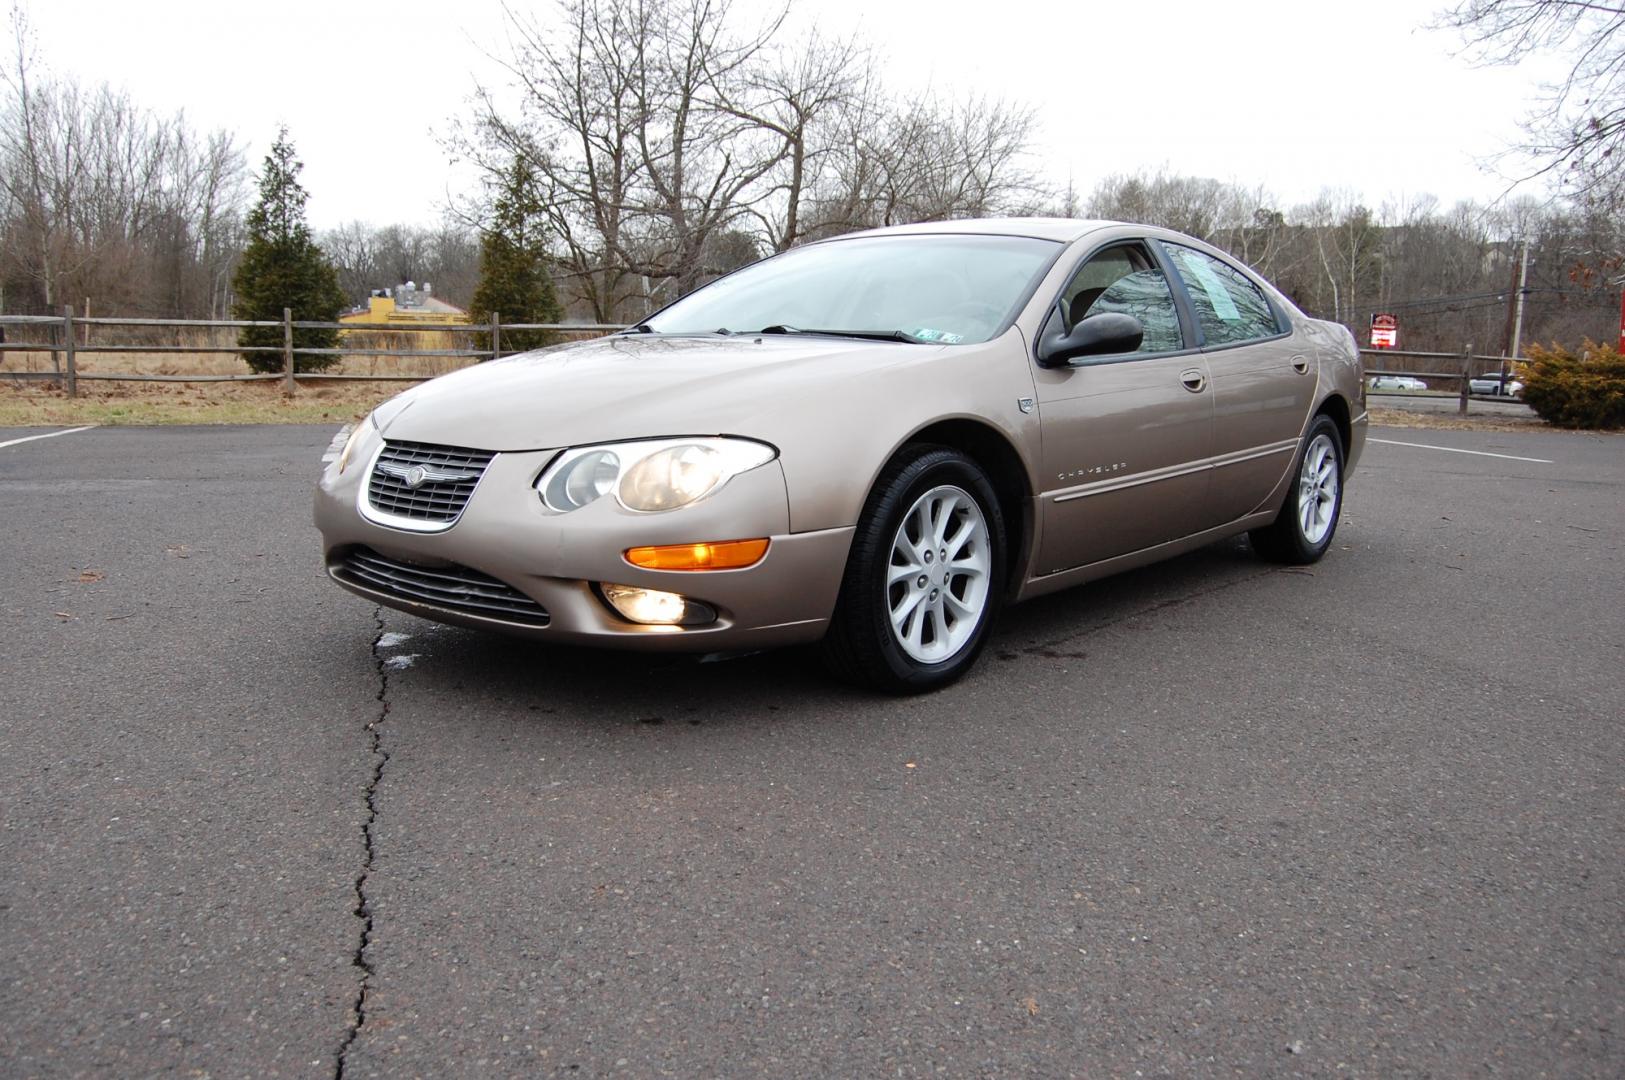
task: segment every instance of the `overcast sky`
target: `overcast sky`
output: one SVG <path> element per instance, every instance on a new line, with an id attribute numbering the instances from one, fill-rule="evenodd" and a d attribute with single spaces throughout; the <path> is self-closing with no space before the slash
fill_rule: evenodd
<path id="1" fill-rule="evenodd" d="M 974 91 L 1031 103 L 1040 114 L 1039 162 L 1057 186 L 1072 180 L 1083 195 L 1105 175 L 1155 168 L 1269 187 L 1282 208 L 1310 199 L 1323 187 L 1353 188 L 1374 205 L 1432 194 L 1444 201 L 1494 198 L 1507 186 L 1478 163 L 1517 136 L 1515 122 L 1554 63 L 1538 56 L 1515 69 L 1480 69 L 1453 55 L 1455 36 L 1426 28 L 1440 4 L 1419 0 L 1254 2 L 961 0 L 797 0 L 796 12 L 828 33 L 850 28 L 867 37 L 896 93 Z M 165 113 L 183 107 L 194 126 L 235 130 L 257 169 L 280 123 L 287 123 L 305 167 L 309 219 L 320 229 L 348 221 L 429 224 L 439 219 L 449 189 L 464 183 L 435 139 L 464 108 L 476 76 L 501 81 L 489 54 L 502 52 L 503 16 L 498 0 L 410 2 L 173 0 L 144 3 L 35 0 L 27 5 L 41 58 L 53 72 L 127 88 L 139 103 Z M 771 6 L 758 0 L 735 0 L 742 14 Z"/>

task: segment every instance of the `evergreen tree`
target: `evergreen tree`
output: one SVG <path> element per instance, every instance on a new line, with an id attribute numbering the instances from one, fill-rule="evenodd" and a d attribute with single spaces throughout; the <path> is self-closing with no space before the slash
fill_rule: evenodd
<path id="1" fill-rule="evenodd" d="M 235 319 L 281 321 L 284 307 L 292 310 L 294 321 L 335 321 L 346 303 L 334 269 L 313 239 L 303 212 L 308 195 L 296 179 L 302 168 L 284 126 L 265 161 L 259 180 L 259 199 L 247 219 L 248 241 L 233 278 Z M 335 348 L 339 332 L 331 329 L 295 329 L 294 348 Z M 239 330 L 239 345 L 282 346 L 284 333 L 280 327 L 252 327 Z M 242 354 L 252 370 L 273 373 L 284 368 L 281 353 L 252 352 Z M 317 371 L 333 365 L 337 356 L 295 354 L 296 371 Z"/>
<path id="2" fill-rule="evenodd" d="M 494 311 L 505 322 L 558 323 L 563 315 L 548 269 L 540 221 L 543 208 L 536 190 L 535 174 L 523 155 L 517 154 L 504 176 L 493 207 L 492 221 L 482 234 L 480 279 L 471 303 L 470 315 L 476 323 L 488 323 Z M 558 336 L 551 331 L 505 331 L 500 342 L 504 351 L 523 351 L 554 343 Z"/>

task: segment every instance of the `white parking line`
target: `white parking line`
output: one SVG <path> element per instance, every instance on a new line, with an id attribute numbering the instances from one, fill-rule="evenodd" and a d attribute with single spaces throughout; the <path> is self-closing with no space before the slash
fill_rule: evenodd
<path id="1" fill-rule="evenodd" d="M 1369 442 L 1458 453 L 1534 463 L 1553 464 L 1552 460 L 1454 448 L 1434 445 L 1398 441 L 1372 437 L 1368 437 Z"/>
<path id="2" fill-rule="evenodd" d="M 4 448 L 41 439 L 76 433 L 92 429 L 98 425 L 89 425 L 81 427 L 73 428 L 9 440 L 0 443 L 0 448 Z"/>

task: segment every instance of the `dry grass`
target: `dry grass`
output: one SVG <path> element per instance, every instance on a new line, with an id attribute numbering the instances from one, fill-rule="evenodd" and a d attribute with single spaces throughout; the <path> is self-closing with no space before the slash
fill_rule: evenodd
<path id="1" fill-rule="evenodd" d="M 80 329 L 89 334 L 89 343 L 80 337 L 75 361 L 80 372 L 150 375 L 242 375 L 250 370 L 235 349 L 237 330 L 227 327 L 90 326 Z M 372 356 L 341 356 L 329 372 L 354 375 L 438 375 L 477 362 L 471 357 Z M 467 349 L 475 347 L 475 331 L 342 331 L 340 342 L 354 348 L 437 349 Z M 0 371 L 53 371 L 50 351 L 17 351 L 0 352 Z M 8 327 L 8 338 L 15 343 L 50 340 L 49 328 L 41 326 Z M 151 351 L 103 353 L 82 351 L 94 345 L 151 346 Z M 190 348 L 214 347 L 219 352 L 173 352 L 175 346 Z"/>
<path id="2" fill-rule="evenodd" d="M 150 375 L 247 375 L 249 368 L 235 349 L 236 331 L 230 328 L 198 327 L 126 327 L 90 326 L 91 343 L 151 346 L 151 351 L 105 353 L 85 352 L 86 344 L 80 343 L 75 362 L 80 372 Z M 445 331 L 378 330 L 357 328 L 341 331 L 340 344 L 354 349 L 439 350 L 471 350 L 477 348 L 479 329 Z M 364 376 L 436 376 L 480 362 L 478 357 L 341 355 L 328 373 Z M 0 351 L 0 371 L 47 372 L 54 370 L 50 351 Z M 7 338 L 14 343 L 48 341 L 50 328 L 38 326 L 7 327 Z M 561 337 L 580 341 L 600 336 L 597 332 L 566 332 Z M 175 352 L 173 346 L 218 348 L 216 352 Z"/>
<path id="3" fill-rule="evenodd" d="M 409 383 L 350 382 L 301 385 L 291 396 L 284 394 L 280 382 L 186 384 L 164 383 L 81 383 L 79 396 L 73 399 L 51 385 L 0 383 L 0 427 L 41 426 L 191 424 L 340 423 L 361 417 L 382 401 L 408 387 Z"/>
<path id="4" fill-rule="evenodd" d="M 154 383 L 81 380 L 77 399 L 42 381 L 12 381 L 0 377 L 0 425 L 318 423 L 354 419 L 412 384 L 408 382 L 304 382 L 289 396 L 278 381 L 231 383 Z M 184 375 L 245 375 L 249 369 L 232 347 L 236 332 L 229 328 L 175 327 L 91 327 L 94 342 L 152 346 L 152 351 L 76 354 L 76 366 L 81 374 Z M 334 374 L 435 376 L 475 363 L 474 357 L 344 356 L 329 371 Z M 348 335 L 355 347 L 468 348 L 473 345 L 473 333 L 425 334 L 414 337 L 408 333 Z M 0 353 L 0 372 L 52 372 L 51 352 L 18 350 Z M 175 352 L 173 346 L 219 346 L 220 352 Z M 14 342 L 36 329 L 30 327 L 12 334 Z"/>
<path id="5" fill-rule="evenodd" d="M 1388 409 L 1372 406 L 1370 410 L 1371 422 L 1376 425 L 1406 428 L 1444 430 L 1515 431 L 1534 431 L 1553 430 L 1537 416 L 1494 415 L 1472 414 L 1464 417 L 1458 414 L 1429 413 L 1399 409 Z"/>
<path id="6" fill-rule="evenodd" d="M 216 353 L 175 353 L 156 348 L 152 352 L 90 353 L 75 354 L 78 372 L 92 374 L 179 375 L 245 375 L 251 372 L 238 353 L 226 350 Z M 352 375 L 418 375 L 428 378 L 477 363 L 476 358 L 403 356 L 341 356 L 328 373 Z M 50 353 L 18 350 L 0 354 L 0 371 L 53 372 Z"/>

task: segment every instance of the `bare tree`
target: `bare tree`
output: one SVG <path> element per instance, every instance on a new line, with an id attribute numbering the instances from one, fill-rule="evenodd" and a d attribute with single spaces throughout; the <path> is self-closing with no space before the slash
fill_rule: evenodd
<path id="1" fill-rule="evenodd" d="M 511 55 L 502 60 L 524 98 L 518 114 L 506 112 L 489 89 L 479 91 L 472 128 L 461 132 L 455 143 L 494 179 L 516 154 L 528 161 L 538 177 L 563 276 L 599 321 L 619 318 L 626 301 L 646 291 L 649 278 L 686 292 L 704 279 L 713 238 L 734 225 L 763 194 L 759 184 L 778 161 L 778 145 L 760 125 L 734 108 L 751 65 L 779 24 L 782 13 L 749 34 L 735 32 L 726 0 L 561 0 L 555 19 L 545 20 L 507 9 Z"/>
<path id="2" fill-rule="evenodd" d="M 54 310 L 60 303 L 93 296 L 109 307 L 127 311 L 206 314 L 223 308 L 222 282 L 237 251 L 244 176 L 243 156 L 228 133 L 198 136 L 180 114 L 160 118 L 104 85 L 90 90 L 71 80 L 50 78 L 35 57 L 25 17 L 15 8 L 12 14 L 12 53 L 4 72 L 6 95 L 0 102 L 0 264 L 10 304 L 25 310 Z"/>
<path id="3" fill-rule="evenodd" d="M 1122 175 L 1109 177 L 1098 185 L 1089 202 L 1089 213 L 1094 216 L 1159 225 L 1209 241 L 1220 231 L 1236 229 L 1252 221 L 1255 210 L 1261 205 L 1242 189 L 1213 179 L 1181 176 L 1158 172 L 1153 174 Z"/>
<path id="4" fill-rule="evenodd" d="M 352 301 L 359 301 L 374 289 L 399 283 L 384 281 L 375 252 L 375 229 L 361 221 L 353 221 L 324 232 L 318 239 L 318 243 L 336 270 L 340 287 Z"/>
<path id="5" fill-rule="evenodd" d="M 1035 116 L 1029 107 L 978 97 L 947 104 L 929 98 L 915 102 L 893 117 L 883 141 L 876 146 L 881 167 L 879 224 L 890 224 L 978 216 L 993 216 L 1010 211 L 1042 194 L 1038 180 L 1019 166 L 1032 141 Z"/>
<path id="6" fill-rule="evenodd" d="M 883 93 L 866 49 L 857 40 L 787 34 L 784 7 L 753 24 L 741 19 L 726 0 L 561 0 L 551 20 L 509 11 L 510 43 L 503 61 L 522 99 L 518 110 L 500 104 L 501 94 L 487 88 L 477 93 L 473 118 L 451 139 L 455 147 L 494 178 L 518 154 L 537 175 L 562 293 L 597 321 L 619 321 L 700 285 L 753 251 L 785 249 L 807 239 L 872 225 L 1014 211 L 1036 205 L 1043 191 L 1023 165 L 1035 126 L 1031 110 L 991 100 L 893 102 Z"/>
<path id="7" fill-rule="evenodd" d="M 978 96 L 948 102 L 929 96 L 902 103 L 889 101 L 873 82 L 853 98 L 831 151 L 833 164 L 816 188 L 804 235 L 823 236 L 860 228 L 978 216 L 1036 213 L 1053 197 L 1027 166 L 1036 120 L 1031 108 Z"/>
<path id="8" fill-rule="evenodd" d="M 1326 317 L 1352 324 L 1361 295 L 1377 295 L 1380 272 L 1379 231 L 1369 209 L 1360 202 L 1357 193 L 1345 190 L 1325 190 L 1315 201 L 1293 209 L 1292 220 L 1307 231 L 1324 285 L 1329 292 L 1330 307 Z"/>
<path id="9" fill-rule="evenodd" d="M 736 37 L 728 26 L 729 0 L 680 0 L 656 7 L 650 24 L 653 32 L 634 71 L 633 83 L 640 117 L 637 144 L 650 194 L 644 209 L 659 221 L 664 250 L 656 248 L 658 261 L 640 268 L 646 273 L 669 272 L 680 296 L 698 286 L 707 275 L 704 255 L 712 236 L 734 224 L 765 192 L 759 184 L 777 162 L 779 146 L 758 123 L 720 106 L 734 85 L 749 79 L 749 67 L 782 21 L 783 10 L 767 25 L 744 37 Z"/>
<path id="10" fill-rule="evenodd" d="M 523 100 L 517 113 L 509 113 L 493 88 L 481 86 L 476 93 L 473 118 L 453 134 L 451 144 L 481 167 L 489 190 L 494 191 L 503 172 L 516 156 L 528 160 L 536 173 L 551 234 L 558 245 L 557 266 L 570 294 L 584 300 L 594 321 L 613 321 L 632 292 L 629 248 L 635 243 L 636 209 L 632 202 L 641 171 L 635 138 L 640 118 L 634 103 L 633 78 L 639 43 L 649 35 L 644 3 L 616 0 L 601 7 L 583 0 L 561 2 L 551 28 L 535 18 L 506 8 L 510 55 L 499 58 Z M 477 224 L 490 198 L 464 210 L 464 221 Z"/>
<path id="11" fill-rule="evenodd" d="M 433 284 L 435 296 L 464 307 L 470 303 L 479 275 L 479 243 L 476 231 L 450 220 L 437 227 L 429 228 L 397 224 L 377 227 L 361 222 L 351 222 L 321 234 L 319 244 L 338 272 L 340 287 L 352 302 L 363 301 L 373 289 L 394 287 L 408 281 Z"/>
<path id="12" fill-rule="evenodd" d="M 1487 208 L 1467 201 L 1447 206 L 1426 195 L 1372 209 L 1360 193 L 1328 189 L 1311 202 L 1281 213 L 1266 189 L 1156 172 L 1106 178 L 1087 198 L 1090 214 L 1170 226 L 1199 235 L 1258 269 L 1310 314 L 1343 322 L 1362 335 L 1371 314 L 1382 310 L 1399 313 L 1405 347 L 1455 351 L 1468 341 L 1489 352 L 1501 344 L 1523 244 L 1530 245 L 1529 283 L 1525 296 L 1525 340 L 1597 338 L 1612 332 L 1618 309 L 1617 279 L 1621 269 L 1621 220 L 1594 202 L 1510 199 Z"/>
<path id="13" fill-rule="evenodd" d="M 780 143 L 764 200 L 747 209 L 759 224 L 766 242 L 773 250 L 784 251 L 801 241 L 809 232 L 805 204 L 838 160 L 841 121 L 858 107 L 869 85 L 869 55 L 854 38 L 829 39 L 814 30 L 803 40 L 774 48 L 761 64 L 748 67 L 743 78 L 717 88 L 732 95 L 711 103 L 718 109 L 757 128 Z"/>
<path id="14" fill-rule="evenodd" d="M 1547 49 L 1564 53 L 1567 69 L 1557 83 L 1547 86 L 1536 108 L 1524 119 L 1525 151 L 1534 166 L 1519 179 L 1555 175 L 1569 193 L 1583 200 L 1601 200 L 1616 212 L 1625 205 L 1625 172 L 1620 151 L 1625 144 L 1625 6 L 1615 0 L 1462 0 L 1440 16 L 1444 25 L 1460 31 L 1471 54 L 1487 64 L 1515 64 L 1533 51 Z"/>
<path id="15" fill-rule="evenodd" d="M 58 127 L 50 94 L 41 94 L 36 84 L 37 66 L 33 53 L 32 39 L 24 13 L 14 6 L 11 13 L 13 51 L 5 76 L 12 98 L 0 128 L 0 153 L 6 158 L 0 180 L 4 185 L 8 269 L 25 277 L 30 287 L 41 292 L 46 309 L 53 307 L 57 298 L 59 239 L 65 227 L 62 210 L 63 183 L 72 177 L 58 176 L 52 166 L 59 156 L 50 141 Z"/>

